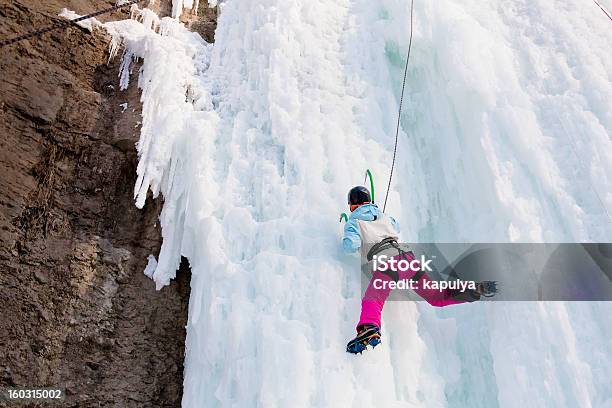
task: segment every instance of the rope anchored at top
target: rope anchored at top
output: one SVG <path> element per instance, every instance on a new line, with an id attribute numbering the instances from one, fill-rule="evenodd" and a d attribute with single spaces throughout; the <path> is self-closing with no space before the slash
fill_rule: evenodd
<path id="1" fill-rule="evenodd" d="M 400 99 L 398 116 L 395 136 L 395 140 L 392 163 L 389 177 L 387 190 L 384 201 L 383 212 L 385 212 L 392 179 L 396 158 L 398 142 L 399 131 L 401 119 L 403 102 L 409 62 L 411 50 L 413 35 L 413 26 L 414 4 L 414 0 L 411 0 L 410 17 L 410 36 L 407 56 L 405 66 L 402 86 Z"/>
<path id="2" fill-rule="evenodd" d="M 124 7 L 143 2 L 145 0 L 131 0 L 106 9 L 100 10 L 90 14 L 73 19 L 59 22 L 49 26 L 12 38 L 0 41 L 0 48 L 28 39 L 33 38 L 54 30 L 64 28 L 85 20 L 104 14 L 120 9 Z"/>

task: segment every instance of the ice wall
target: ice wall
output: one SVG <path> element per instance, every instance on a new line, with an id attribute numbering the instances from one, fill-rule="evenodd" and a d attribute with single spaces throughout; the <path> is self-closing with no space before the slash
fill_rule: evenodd
<path id="1" fill-rule="evenodd" d="M 117 22 L 106 27 L 127 46 L 122 73 L 126 86 L 132 57 L 144 58 L 138 82 L 143 91 L 143 124 L 136 191 L 137 206 L 144 205 L 148 188 L 165 198 L 161 220 L 164 240 L 157 266 L 147 268 L 160 288 L 172 279 L 182 255 L 188 257 L 192 270 L 183 406 L 444 406 L 507 407 L 612 406 L 610 341 L 612 330 L 609 304 L 476 304 L 435 311 L 426 305 L 400 302 L 385 307 L 383 347 L 356 358 L 343 352 L 358 317 L 360 288 L 357 260 L 340 254 L 338 212 L 343 211 L 346 189 L 362 180 L 365 167 L 374 170 L 381 195 L 389 169 L 401 78 L 409 30 L 409 3 L 401 0 L 227 1 L 223 5 L 213 47 L 170 18 L 155 22 L 146 11 L 137 21 Z M 612 237 L 611 210 L 612 143 L 610 139 L 612 90 L 609 21 L 593 3 L 578 0 L 526 1 L 415 1 L 415 33 L 397 167 L 388 210 L 402 222 L 404 240 L 439 241 L 606 241 Z"/>

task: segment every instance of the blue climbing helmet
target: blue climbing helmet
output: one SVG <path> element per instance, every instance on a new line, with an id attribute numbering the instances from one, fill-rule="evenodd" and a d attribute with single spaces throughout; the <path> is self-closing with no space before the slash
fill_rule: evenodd
<path id="1" fill-rule="evenodd" d="M 366 187 L 360 186 L 356 186 L 351 189 L 348 193 L 348 204 L 352 206 L 371 202 L 371 196 L 369 191 Z"/>

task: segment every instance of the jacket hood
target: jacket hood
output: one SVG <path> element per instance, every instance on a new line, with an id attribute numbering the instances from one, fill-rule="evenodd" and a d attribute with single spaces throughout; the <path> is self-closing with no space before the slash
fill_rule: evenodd
<path id="1" fill-rule="evenodd" d="M 375 205 L 377 204 L 365 204 L 359 207 L 354 211 L 350 215 L 349 219 L 357 219 L 367 221 L 373 221 L 375 218 L 380 217 L 381 213 L 380 209 Z"/>

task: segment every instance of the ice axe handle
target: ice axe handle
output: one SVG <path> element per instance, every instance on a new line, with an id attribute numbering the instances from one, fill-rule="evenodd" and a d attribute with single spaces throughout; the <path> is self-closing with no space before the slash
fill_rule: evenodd
<path id="1" fill-rule="evenodd" d="M 364 182 L 365 183 L 369 177 L 370 182 L 371 202 L 374 203 L 375 201 L 375 194 L 373 178 L 371 171 L 368 168 L 366 171 Z"/>

